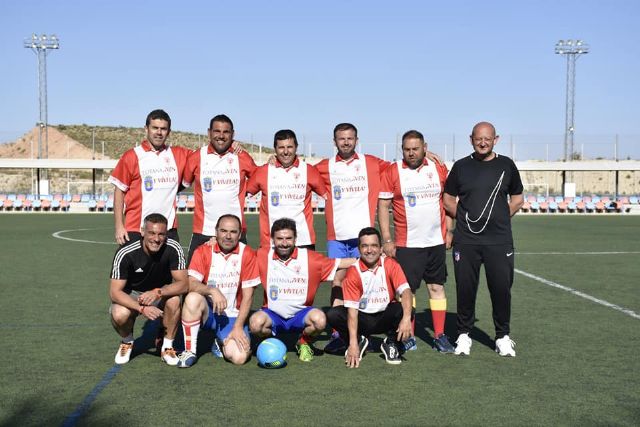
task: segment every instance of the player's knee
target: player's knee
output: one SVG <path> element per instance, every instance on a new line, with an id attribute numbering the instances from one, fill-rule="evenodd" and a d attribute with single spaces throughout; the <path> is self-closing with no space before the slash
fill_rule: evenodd
<path id="1" fill-rule="evenodd" d="M 201 295 L 196 292 L 189 292 L 184 299 L 184 303 L 182 309 L 183 313 L 195 314 L 200 310 L 203 299 L 202 295 Z"/>
<path id="2" fill-rule="evenodd" d="M 164 311 L 170 313 L 175 313 L 180 311 L 180 297 L 178 296 L 173 296 L 168 298 L 165 302 L 164 307 Z"/>
<path id="3" fill-rule="evenodd" d="M 250 317 L 249 322 L 249 326 L 251 333 L 258 335 L 263 335 L 262 331 L 264 327 L 266 321 L 264 313 L 260 312 L 256 312 Z"/>
<path id="4" fill-rule="evenodd" d="M 445 293 L 444 286 L 440 284 L 429 284 L 427 285 L 429 292 L 430 298 L 433 299 L 440 299 L 445 298 Z"/>
<path id="5" fill-rule="evenodd" d="M 121 306 L 117 304 L 112 304 L 111 309 L 111 314 L 112 320 L 115 324 L 119 325 L 123 325 L 129 321 L 135 315 L 132 311 L 125 307 Z"/>
<path id="6" fill-rule="evenodd" d="M 224 345 L 223 352 L 226 360 L 232 363 L 237 365 L 241 365 L 245 363 L 248 359 L 250 353 L 240 348 L 234 340 L 230 340 Z"/>

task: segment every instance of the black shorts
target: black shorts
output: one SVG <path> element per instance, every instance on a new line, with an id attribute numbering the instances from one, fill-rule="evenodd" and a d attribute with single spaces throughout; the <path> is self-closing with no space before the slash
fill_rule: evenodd
<path id="1" fill-rule="evenodd" d="M 444 244 L 426 248 L 416 248 L 396 247 L 396 259 L 401 266 L 413 293 L 419 288 L 422 280 L 429 284 L 437 284 L 444 285 L 447 277 L 446 260 L 446 246 Z"/>

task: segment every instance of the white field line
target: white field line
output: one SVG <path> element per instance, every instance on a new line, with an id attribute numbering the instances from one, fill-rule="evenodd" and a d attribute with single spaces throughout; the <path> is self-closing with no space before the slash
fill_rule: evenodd
<path id="1" fill-rule="evenodd" d="M 640 319 L 640 315 L 631 310 L 592 296 L 577 290 L 557 283 L 524 271 L 515 268 L 515 272 L 529 278 L 549 286 L 562 290 L 591 301 L 603 306 L 613 309 L 636 319 Z"/>
<path id="2" fill-rule="evenodd" d="M 83 231 L 90 231 L 96 229 L 72 229 L 70 230 L 62 230 L 52 233 L 52 236 L 59 239 L 76 242 L 90 243 L 99 244 L 104 244 L 115 245 L 117 242 L 106 242 L 96 241 L 81 239 L 76 239 L 62 236 L 62 234 L 70 232 Z"/>

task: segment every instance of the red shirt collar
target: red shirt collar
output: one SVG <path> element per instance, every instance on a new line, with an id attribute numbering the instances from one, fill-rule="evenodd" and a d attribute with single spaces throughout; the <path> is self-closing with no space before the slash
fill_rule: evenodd
<path id="1" fill-rule="evenodd" d="M 285 169 L 287 169 L 287 170 L 294 167 L 298 167 L 300 162 L 298 157 L 297 156 L 292 164 L 292 165 Z M 275 167 L 278 168 L 284 168 L 278 159 L 276 157 L 275 163 Z"/>
<path id="2" fill-rule="evenodd" d="M 290 259 L 284 260 L 282 260 L 278 255 L 275 250 L 275 248 L 273 254 L 272 259 L 281 261 L 282 262 L 286 264 L 287 263 L 291 260 L 293 259 L 297 259 L 298 255 L 298 249 L 299 248 L 295 247 L 293 252 L 289 258 Z"/>
<path id="3" fill-rule="evenodd" d="M 208 144 L 207 147 L 207 154 L 214 154 L 220 156 L 218 157 L 222 157 L 225 155 L 229 153 L 233 153 L 234 151 L 231 146 L 224 152 L 221 154 L 217 153 L 217 151 L 213 148 L 211 144 Z"/>
<path id="4" fill-rule="evenodd" d="M 336 154 L 335 158 L 336 162 L 343 162 L 349 164 L 353 161 L 359 159 L 359 156 L 357 152 L 354 152 L 354 154 L 349 160 L 345 160 L 337 154 Z"/>
<path id="5" fill-rule="evenodd" d="M 240 244 L 238 244 L 231 252 L 224 254 L 221 249 L 217 242 L 213 245 L 213 251 L 217 253 L 223 253 L 223 255 L 238 254 L 239 252 L 239 248 Z"/>
<path id="6" fill-rule="evenodd" d="M 142 149 L 147 152 L 151 151 L 158 152 L 165 150 L 169 147 L 165 144 L 164 143 L 160 150 L 156 150 L 155 148 L 149 141 L 145 140 L 143 140 L 141 144 Z"/>
<path id="7" fill-rule="evenodd" d="M 419 170 L 424 166 L 428 164 L 428 161 L 426 157 L 423 160 L 422 166 L 421 164 L 416 170 Z M 402 163 L 402 168 L 405 169 L 409 168 L 409 167 L 403 158 Z"/>
<path id="8" fill-rule="evenodd" d="M 372 269 L 371 269 L 365 265 L 361 259 L 358 261 L 358 265 L 361 272 L 366 272 L 364 271 L 370 270 L 375 272 L 382 264 L 382 255 L 378 260 L 378 261 L 374 268 Z"/>

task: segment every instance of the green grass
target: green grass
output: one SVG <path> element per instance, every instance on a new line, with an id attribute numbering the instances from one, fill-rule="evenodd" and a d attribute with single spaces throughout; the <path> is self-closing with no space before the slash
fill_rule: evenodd
<path id="1" fill-rule="evenodd" d="M 341 357 L 322 355 L 309 364 L 300 363 L 290 350 L 288 366 L 281 370 L 260 370 L 254 360 L 238 368 L 204 353 L 194 368 L 180 370 L 163 365 L 155 354 L 143 352 L 117 372 L 78 421 L 78 425 L 301 425 L 486 425 L 637 425 L 640 413 L 639 319 L 517 274 L 513 290 L 512 336 L 517 342 L 517 358 L 498 358 L 492 347 L 493 330 L 489 299 L 484 282 L 479 293 L 474 341 L 471 357 L 442 356 L 430 350 L 430 312 L 425 310 L 427 296 L 424 287 L 418 291 L 418 351 L 408 353 L 402 366 L 387 366 L 377 353 L 368 353 L 358 370 L 347 370 Z M 108 276 L 114 251 L 112 215 L 32 214 L 8 214 L 0 216 L 4 248 L 0 260 L 3 309 L 0 313 L 0 323 L 6 360 L 0 368 L 0 425 L 59 425 L 72 414 L 112 367 L 118 340 L 108 321 Z M 638 261 L 640 216 L 571 216 L 517 216 L 513 222 L 516 241 L 516 268 L 640 313 Z M 447 333 L 455 339 L 455 287 L 452 275 L 448 283 Z M 191 215 L 180 215 L 182 244 L 187 247 L 190 236 Z M 52 232 L 77 229 L 62 236 L 107 244 L 85 243 L 55 239 Z M 324 250 L 324 228 L 321 216 L 316 216 L 319 250 Z M 322 286 L 315 304 L 326 307 L 329 298 L 327 288 Z M 255 243 L 256 216 L 249 216 L 250 243 Z M 577 252 L 628 252 L 617 254 L 573 254 Z M 143 322 L 137 322 L 135 336 L 141 336 Z M 318 347 L 322 347 L 328 336 L 323 335 Z M 258 307 L 262 299 L 255 297 L 254 307 Z M 531 254 L 556 251 L 564 254 Z"/>

